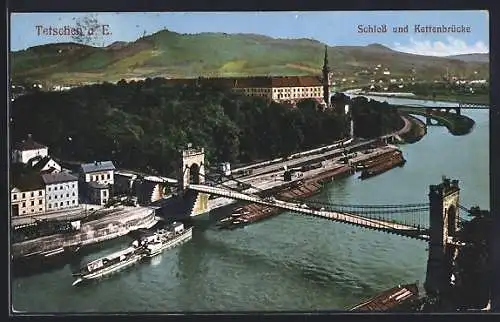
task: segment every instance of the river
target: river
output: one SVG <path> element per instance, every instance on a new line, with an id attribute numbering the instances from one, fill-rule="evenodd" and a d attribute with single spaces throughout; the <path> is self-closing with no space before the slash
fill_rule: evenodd
<path id="1" fill-rule="evenodd" d="M 214 226 L 214 219 L 207 215 L 197 220 L 192 241 L 162 254 L 148 263 L 143 263 L 96 283 L 73 288 L 70 265 L 25 277 L 12 278 L 12 303 L 15 310 L 31 312 L 139 312 L 222 311 L 283 311 L 344 310 L 394 285 L 418 281 L 421 286 L 425 278 L 427 254 L 425 242 L 368 230 L 326 220 L 289 213 L 284 213 L 271 219 L 232 231 L 217 230 Z M 462 113 L 477 121 L 473 131 L 465 136 L 453 136 L 443 127 L 428 127 L 428 134 L 419 142 L 401 147 L 407 161 L 405 166 L 363 181 L 354 176 L 330 184 L 313 199 L 327 200 L 349 204 L 399 204 L 427 202 L 428 185 L 440 183 L 442 175 L 459 180 L 461 189 L 460 203 L 466 206 L 476 205 L 489 210 L 489 129 L 488 110 L 463 110 Z M 124 237 L 101 245 L 81 260 L 86 261 L 124 247 L 130 240 Z M 216 210 L 213 215 L 220 216 L 221 210 Z"/>

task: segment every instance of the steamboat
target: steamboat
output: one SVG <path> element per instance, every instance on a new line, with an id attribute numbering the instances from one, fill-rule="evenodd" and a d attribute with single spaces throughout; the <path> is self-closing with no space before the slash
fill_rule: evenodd
<path id="1" fill-rule="evenodd" d="M 156 256 L 163 252 L 164 250 L 172 248 L 177 246 L 188 241 L 192 238 L 192 227 L 186 229 L 182 223 L 174 222 L 169 228 L 165 229 L 160 229 L 151 235 L 143 237 L 140 243 L 140 245 L 144 246 L 144 250 L 143 255 L 148 258 Z"/>
<path id="2" fill-rule="evenodd" d="M 192 237 L 192 227 L 186 229 L 182 223 L 175 222 L 168 227 L 160 229 L 150 234 L 145 235 L 133 242 L 131 246 L 123 250 L 111 254 L 88 263 L 77 272 L 72 275 L 78 278 L 74 281 L 73 286 L 85 281 L 92 280 L 105 276 L 131 266 L 136 263 L 145 258 L 151 258 L 161 253 L 166 249 L 172 248 L 190 240 Z"/>

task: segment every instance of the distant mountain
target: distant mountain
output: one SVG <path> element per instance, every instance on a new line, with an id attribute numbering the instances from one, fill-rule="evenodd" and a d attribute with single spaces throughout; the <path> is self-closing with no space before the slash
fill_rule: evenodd
<path id="1" fill-rule="evenodd" d="M 489 61 L 489 54 L 481 53 L 475 53 L 471 54 L 465 54 L 459 55 L 447 56 L 447 58 L 456 59 L 466 62 L 477 62 L 488 63 Z"/>
<path id="2" fill-rule="evenodd" d="M 316 40 L 308 39 L 278 39 L 262 35 L 214 33 L 184 34 L 164 30 L 131 42 L 116 42 L 106 47 L 95 47 L 72 43 L 49 44 L 11 53 L 11 74 L 13 81 L 41 81 L 50 84 L 65 84 L 151 77 L 203 77 L 269 75 L 291 75 L 320 74 L 323 62 L 324 44 Z M 439 77 L 445 73 L 446 68 L 451 72 L 467 74 L 479 69 L 487 74 L 489 64 L 482 62 L 466 62 L 462 60 L 439 57 L 424 56 L 398 52 L 379 44 L 373 44 L 366 46 L 342 46 L 328 47 L 330 67 L 337 77 L 349 77 L 360 71 L 374 71 L 374 67 L 379 64 L 390 69 L 392 75 L 408 75 L 410 68 L 416 68 L 419 78 L 432 78 Z"/>
<path id="3" fill-rule="evenodd" d="M 366 46 L 367 51 L 368 50 L 383 51 L 395 51 L 383 45 L 377 43 L 373 43 Z"/>

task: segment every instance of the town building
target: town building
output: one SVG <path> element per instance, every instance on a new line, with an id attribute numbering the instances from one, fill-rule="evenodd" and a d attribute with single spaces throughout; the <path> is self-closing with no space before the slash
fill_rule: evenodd
<path id="1" fill-rule="evenodd" d="M 90 163 L 82 164 L 80 168 L 80 181 L 82 190 L 88 202 L 100 205 L 105 205 L 113 194 L 114 176 L 115 167 L 112 161 L 97 161 Z"/>
<path id="2" fill-rule="evenodd" d="M 62 171 L 62 167 L 54 160 L 49 156 L 41 157 L 42 156 L 38 156 L 30 160 L 32 168 L 36 171 L 42 173 L 59 173 Z"/>
<path id="3" fill-rule="evenodd" d="M 46 198 L 45 202 L 46 206 L 46 211 L 52 211 L 76 207 L 79 205 L 78 183 L 78 178 L 68 173 L 62 172 L 57 173 L 46 173 L 41 175 L 42 179 L 45 184 L 45 194 Z"/>
<path id="4" fill-rule="evenodd" d="M 12 176 L 11 203 L 11 209 L 12 211 L 11 216 L 36 215 L 45 213 L 45 185 L 39 173 L 31 173 L 18 176 Z"/>
<path id="5" fill-rule="evenodd" d="M 48 147 L 34 141 L 31 134 L 28 134 L 28 138 L 17 144 L 16 144 L 12 150 L 12 163 L 22 163 L 27 164 L 29 160 L 33 159 L 35 157 L 39 156 L 43 158 L 44 157 L 48 156 Z"/>
<path id="6" fill-rule="evenodd" d="M 101 184 L 95 181 L 91 181 L 93 182 L 88 182 L 86 187 L 87 195 L 87 201 L 92 204 L 101 205 L 106 205 L 106 204 L 109 200 L 111 192 L 111 187 L 108 185 Z"/>
<path id="7" fill-rule="evenodd" d="M 81 173 L 85 182 L 95 182 L 106 185 L 110 184 L 113 185 L 114 183 L 114 175 L 115 167 L 112 161 L 96 161 L 92 163 L 81 164 Z"/>

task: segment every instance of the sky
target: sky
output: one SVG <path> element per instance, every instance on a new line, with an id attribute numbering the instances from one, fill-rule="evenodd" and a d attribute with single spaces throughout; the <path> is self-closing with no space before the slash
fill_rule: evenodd
<path id="1" fill-rule="evenodd" d="M 115 41 L 133 41 L 142 36 L 151 34 L 164 29 L 180 33 L 222 32 L 230 34 L 235 33 L 249 33 L 265 35 L 277 38 L 311 38 L 332 46 L 349 45 L 360 46 L 378 43 L 398 51 L 433 56 L 442 56 L 472 53 L 489 53 L 489 16 L 487 11 L 388 11 L 308 12 L 178 12 L 144 13 L 11 13 L 10 34 L 11 51 L 22 50 L 33 46 L 58 42 L 81 42 L 96 46 L 106 46 Z M 85 37 L 76 38 L 70 35 L 49 35 L 49 27 L 58 28 L 83 26 L 88 19 L 93 19 L 92 26 L 98 26 L 92 35 L 88 36 L 89 28 L 82 28 Z M 456 26 L 463 29 L 458 32 L 449 32 L 437 33 L 415 30 L 416 26 L 427 26 Z M 387 32 L 375 33 L 360 32 L 360 24 L 362 29 L 370 25 L 387 26 Z M 392 28 L 408 26 L 408 31 L 396 33 Z"/>

